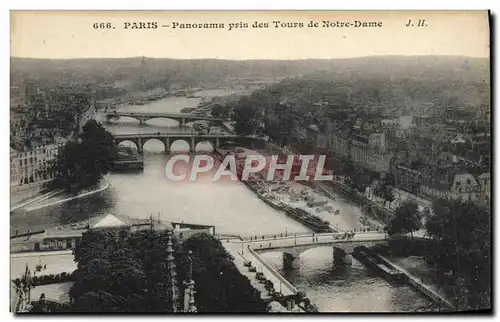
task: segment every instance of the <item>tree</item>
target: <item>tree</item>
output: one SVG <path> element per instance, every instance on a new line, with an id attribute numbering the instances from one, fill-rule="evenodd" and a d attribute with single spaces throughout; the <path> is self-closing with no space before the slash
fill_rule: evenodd
<path id="1" fill-rule="evenodd" d="M 385 200 L 390 203 L 393 201 L 394 201 L 394 196 L 392 192 L 392 186 L 386 185 L 384 185 L 384 187 L 382 191 L 382 198 Z"/>
<path id="2" fill-rule="evenodd" d="M 70 192 L 76 192 L 90 187 L 96 185 L 111 168 L 117 154 L 116 149 L 112 135 L 103 128 L 102 125 L 94 120 L 90 120 L 85 125 L 78 141 L 72 141 L 67 143 L 59 152 L 54 168 L 56 173 L 55 179 L 51 184 L 52 188 L 64 189 Z"/>
<path id="3" fill-rule="evenodd" d="M 435 263 L 445 270 L 452 270 L 454 279 L 458 309 L 483 309 L 491 307 L 491 281 L 490 277 L 491 267 L 491 228 L 490 224 L 491 214 L 489 209 L 470 201 L 464 202 L 458 199 L 453 201 L 443 200 L 438 200 L 433 203 L 433 210 L 426 222 L 425 226 L 427 233 L 436 243 L 436 247 L 433 247 L 427 257 L 428 261 Z"/>
<path id="4" fill-rule="evenodd" d="M 225 249 L 220 242 L 212 236 L 204 233 L 200 233 L 192 236 L 184 242 L 181 248 L 182 252 L 192 251 L 193 274 L 193 278 L 196 284 L 196 302 L 199 312 L 266 312 L 266 304 L 261 300 L 260 295 L 252 286 L 249 280 L 240 273 L 232 262 L 233 258 Z M 183 277 L 187 271 L 187 263 L 184 257 L 178 257 L 179 277 Z"/>
<path id="5" fill-rule="evenodd" d="M 392 186 L 388 185 L 386 181 L 384 180 L 378 183 L 374 188 L 374 194 L 382 198 L 387 202 L 391 203 L 394 199 L 394 197 L 392 191 Z"/>
<path id="6" fill-rule="evenodd" d="M 85 233 L 74 251 L 75 259 L 78 263 L 75 275 L 75 283 L 69 292 L 74 303 L 70 311 L 85 312 L 165 312 L 170 310 L 172 303 L 169 296 L 170 284 L 170 273 L 167 268 L 167 257 L 166 247 L 168 242 L 166 233 L 149 230 L 138 231 L 123 239 L 119 232 L 113 231 L 92 230 Z M 192 268 L 196 291 L 195 296 L 199 312 L 265 312 L 265 305 L 259 294 L 251 285 L 248 279 L 240 274 L 232 261 L 233 259 L 218 240 L 211 235 L 199 233 L 192 236 L 182 244 L 173 239 L 177 271 L 177 286 L 180 291 L 184 289 L 183 283 L 188 277 L 189 265 L 186 254 L 192 252 Z"/>
<path id="7" fill-rule="evenodd" d="M 230 109 L 229 105 L 215 104 L 214 104 L 211 109 L 211 116 L 215 118 L 218 118 L 227 119 L 229 115 L 229 111 Z"/>
<path id="8" fill-rule="evenodd" d="M 242 98 L 236 105 L 234 108 L 234 112 L 233 119 L 236 122 L 234 127 L 237 134 L 242 135 L 248 135 L 254 132 L 259 125 L 260 121 L 259 112 L 255 103 L 251 101 L 247 98 Z"/>
<path id="9" fill-rule="evenodd" d="M 87 312 L 90 313 L 104 312 L 109 313 L 128 312 L 126 302 L 124 298 L 99 290 L 100 291 L 94 291 L 88 292 L 77 298 L 71 306 L 70 312 L 81 313 Z"/>
<path id="10" fill-rule="evenodd" d="M 390 221 L 386 229 L 389 235 L 404 233 L 410 233 L 413 238 L 413 232 L 421 228 L 422 228 L 422 215 L 420 212 L 416 203 L 411 201 L 406 201 L 400 206 L 396 209 L 394 217 Z"/>

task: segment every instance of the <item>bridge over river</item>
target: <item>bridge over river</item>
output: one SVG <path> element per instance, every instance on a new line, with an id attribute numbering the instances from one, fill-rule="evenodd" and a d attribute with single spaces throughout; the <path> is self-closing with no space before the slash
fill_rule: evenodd
<path id="1" fill-rule="evenodd" d="M 114 112 L 112 113 L 106 113 L 105 116 L 108 121 L 114 119 L 118 119 L 122 117 L 127 117 L 137 119 L 141 124 L 145 124 L 148 120 L 161 118 L 174 120 L 179 122 L 179 126 L 184 126 L 188 123 L 196 121 L 208 121 L 212 124 L 217 125 L 221 125 L 225 120 L 223 119 L 204 116 L 199 116 L 190 114 L 180 113 L 154 113 L 132 112 Z"/>
<path id="2" fill-rule="evenodd" d="M 158 132 L 156 133 L 146 133 L 124 134 L 115 134 L 113 135 L 116 145 L 126 141 L 134 143 L 139 153 L 142 154 L 144 145 L 147 141 L 154 139 L 161 141 L 164 145 L 166 154 L 170 152 L 172 143 L 179 140 L 186 141 L 189 145 L 190 152 L 194 152 L 197 144 L 203 142 L 209 142 L 215 150 L 216 149 L 230 143 L 235 143 L 247 146 L 252 146 L 261 139 L 251 136 L 243 136 L 227 134 L 201 134 L 194 132 Z"/>
<path id="3" fill-rule="evenodd" d="M 279 290 L 284 297 L 292 297 L 298 294 L 298 290 L 259 255 L 260 252 L 282 250 L 284 262 L 290 264 L 286 266 L 294 268 L 298 268 L 300 264 L 300 253 L 315 247 L 329 246 L 333 246 L 334 251 L 334 260 L 341 260 L 356 247 L 363 245 L 369 246 L 387 241 L 388 237 L 383 233 L 375 231 L 373 232 L 362 232 L 353 234 L 339 233 L 311 234 L 306 234 L 298 236 L 292 236 L 249 240 L 233 239 L 222 240 L 223 245 L 227 250 L 235 259 L 235 263 L 238 268 L 244 275 L 248 275 L 249 268 L 243 264 L 250 262 L 257 272 L 261 272 L 269 280 L 273 283 L 275 290 Z"/>

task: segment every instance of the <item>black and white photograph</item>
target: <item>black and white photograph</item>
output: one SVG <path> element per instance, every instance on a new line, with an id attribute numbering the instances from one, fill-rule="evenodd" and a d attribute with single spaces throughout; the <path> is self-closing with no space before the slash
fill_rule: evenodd
<path id="1" fill-rule="evenodd" d="M 10 311 L 14 314 L 150 313 L 163 314 L 225 314 L 408 313 L 492 312 L 492 147 L 490 11 L 446 11 L 10 11 L 10 277 Z"/>

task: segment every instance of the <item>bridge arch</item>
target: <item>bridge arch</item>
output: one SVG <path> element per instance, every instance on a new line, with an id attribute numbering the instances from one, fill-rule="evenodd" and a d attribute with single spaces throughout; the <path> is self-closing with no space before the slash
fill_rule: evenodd
<path id="1" fill-rule="evenodd" d="M 159 152 L 163 152 L 167 151 L 167 148 L 165 144 L 162 140 L 154 138 L 150 138 L 141 143 L 143 144 L 142 149 L 144 151 L 155 153 Z"/>
<path id="2" fill-rule="evenodd" d="M 123 140 L 116 142 L 116 146 L 121 147 L 119 146 L 126 147 L 130 147 L 134 149 L 138 152 L 141 151 L 141 147 L 139 147 L 138 142 L 134 140 L 130 140 L 127 139 Z"/>
<path id="3" fill-rule="evenodd" d="M 152 117 L 148 119 L 143 123 L 153 126 L 174 127 L 177 127 L 181 125 L 181 120 L 173 118 L 163 117 Z"/>
<path id="4" fill-rule="evenodd" d="M 183 139 L 178 139 L 176 140 L 171 142 L 169 149 L 169 151 L 174 152 L 190 152 L 191 150 L 191 148 L 190 143 Z"/>
<path id="5" fill-rule="evenodd" d="M 110 116 L 112 117 L 108 117 L 107 120 L 110 123 L 131 123 L 140 124 L 140 119 L 132 116 L 122 116 L 116 117 Z"/>
<path id="6" fill-rule="evenodd" d="M 214 146 L 213 142 L 206 140 L 202 140 L 204 141 L 200 141 L 195 145 L 194 150 L 196 152 L 213 152 L 214 150 Z"/>

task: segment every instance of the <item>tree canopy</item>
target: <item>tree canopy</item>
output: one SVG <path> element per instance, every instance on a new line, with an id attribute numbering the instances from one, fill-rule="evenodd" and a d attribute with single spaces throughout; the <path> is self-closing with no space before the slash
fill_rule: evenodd
<path id="1" fill-rule="evenodd" d="M 452 270 L 457 292 L 455 293 L 458 309 L 483 309 L 491 307 L 491 280 L 490 276 L 491 270 L 491 213 L 488 208 L 469 201 L 465 202 L 458 200 L 438 200 L 433 203 L 433 211 L 427 219 L 425 226 L 428 235 L 436 241 L 436 246 L 432 248 L 427 257 L 429 261 L 435 263 L 445 270 Z"/>
<path id="2" fill-rule="evenodd" d="M 390 221 L 386 228 L 389 235 L 404 233 L 412 233 L 418 229 L 422 228 L 422 215 L 418 208 L 418 205 L 414 202 L 410 201 L 406 201 L 401 205 L 397 208 L 394 217 Z"/>
<path id="3" fill-rule="evenodd" d="M 235 131 L 240 135 L 248 135 L 255 131 L 259 124 L 260 123 L 259 110 L 257 106 L 254 101 L 249 100 L 247 97 L 243 97 L 236 105 L 233 110 L 234 114 L 233 119 L 235 122 Z"/>
<path id="4" fill-rule="evenodd" d="M 181 249 L 185 252 L 191 251 L 193 262 L 193 278 L 196 284 L 196 295 L 195 293 L 196 305 L 199 312 L 266 312 L 266 306 L 260 297 L 259 292 L 252 287 L 249 280 L 240 273 L 234 264 L 232 256 L 225 250 L 220 241 L 216 239 L 213 236 L 203 233 L 193 235 L 182 244 Z M 188 269 L 179 269 L 180 276 L 184 276 Z M 178 268 L 186 267 L 185 261 L 182 261 Z"/>
<path id="5" fill-rule="evenodd" d="M 230 108 L 229 105 L 218 104 L 214 104 L 212 107 L 211 112 L 211 116 L 215 118 L 219 118 L 226 119 L 229 117 Z"/>
<path id="6" fill-rule="evenodd" d="M 68 142 L 59 152 L 54 167 L 56 174 L 55 180 L 50 184 L 55 188 L 64 189 L 70 192 L 76 192 L 90 187 L 96 185 L 111 168 L 112 164 L 116 157 L 116 149 L 112 135 L 102 127 L 102 125 L 94 120 L 90 120 L 84 126 L 78 140 Z"/>
<path id="7" fill-rule="evenodd" d="M 145 230 L 136 232 L 125 238 L 123 233 L 113 231 L 93 230 L 85 233 L 74 251 L 75 259 L 79 265 L 75 273 L 76 281 L 70 292 L 74 302 L 68 310 L 74 312 L 171 312 L 173 304 L 178 307 L 178 303 L 172 303 L 169 291 L 169 272 L 167 264 L 167 233 Z M 201 233 L 194 235 L 182 243 L 174 239 L 175 261 L 177 269 L 177 282 L 176 286 L 179 291 L 179 299 L 182 299 L 184 287 L 183 282 L 188 279 L 189 266 L 186 254 L 191 250 L 193 278 L 195 282 L 195 301 L 199 312 L 266 312 L 266 307 L 259 294 L 250 284 L 249 280 L 240 274 L 234 265 L 230 256 L 219 241 L 210 235 Z"/>

